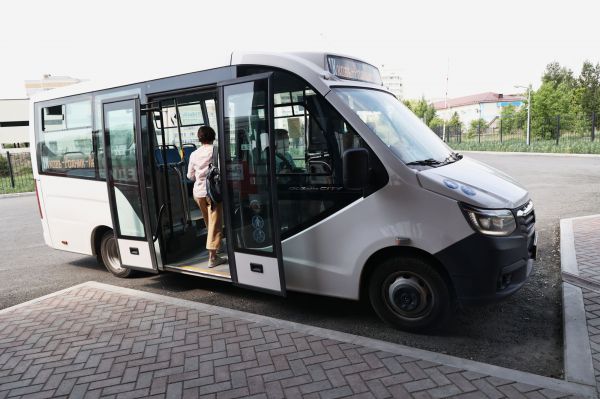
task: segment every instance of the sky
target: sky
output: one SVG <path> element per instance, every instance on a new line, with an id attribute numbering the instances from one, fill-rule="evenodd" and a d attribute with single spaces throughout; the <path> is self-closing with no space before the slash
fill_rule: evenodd
<path id="1" fill-rule="evenodd" d="M 41 79 L 44 74 L 102 81 L 114 79 L 132 81 L 200 70 L 208 66 L 226 65 L 231 51 L 323 51 L 347 54 L 366 60 L 375 65 L 391 67 L 400 71 L 404 86 L 404 98 L 438 100 L 490 91 L 507 94 L 522 91 L 513 86 L 532 84 L 535 89 L 547 64 L 554 60 L 578 73 L 584 60 L 600 63 L 600 4 L 597 0 L 541 1 L 514 0 L 494 1 L 456 0 L 452 1 L 306 0 L 292 2 L 260 0 L 243 1 L 223 0 L 210 1 L 152 0 L 54 1 L 9 0 L 3 3 L 0 21 L 0 98 L 25 98 L 24 80 Z"/>

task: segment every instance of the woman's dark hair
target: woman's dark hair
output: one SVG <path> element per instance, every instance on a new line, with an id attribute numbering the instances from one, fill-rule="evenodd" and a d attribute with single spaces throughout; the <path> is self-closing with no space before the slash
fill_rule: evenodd
<path id="1" fill-rule="evenodd" d="M 201 143 L 206 144 L 210 144 L 215 140 L 216 136 L 215 132 L 210 126 L 204 125 L 199 128 L 197 134 L 198 139 Z"/>

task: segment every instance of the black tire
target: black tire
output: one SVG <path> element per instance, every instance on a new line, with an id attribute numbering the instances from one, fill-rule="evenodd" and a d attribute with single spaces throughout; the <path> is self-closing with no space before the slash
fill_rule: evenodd
<path id="1" fill-rule="evenodd" d="M 116 277 L 125 278 L 129 277 L 133 275 L 133 271 L 130 269 L 122 267 L 119 256 L 115 237 L 113 231 L 106 231 L 101 239 L 100 245 L 99 260 L 107 269 L 110 272 Z"/>
<path id="2" fill-rule="evenodd" d="M 448 285 L 441 275 L 426 261 L 418 257 L 397 257 L 386 260 L 375 269 L 370 277 L 368 288 L 370 301 L 375 311 L 382 320 L 401 330 L 415 332 L 439 328 L 446 322 L 454 309 Z"/>

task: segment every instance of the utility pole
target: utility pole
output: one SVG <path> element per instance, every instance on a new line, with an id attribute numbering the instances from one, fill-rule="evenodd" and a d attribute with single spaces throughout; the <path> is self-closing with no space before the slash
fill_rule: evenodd
<path id="1" fill-rule="evenodd" d="M 528 89 L 528 103 L 527 124 L 527 130 L 526 143 L 529 147 L 530 142 L 531 134 L 530 136 L 531 120 L 531 84 L 529 84 Z"/>
<path id="2" fill-rule="evenodd" d="M 448 90 L 449 70 L 449 58 L 448 56 L 447 67 L 446 82 L 445 99 L 445 103 L 444 108 L 447 113 L 448 101 Z M 446 138 L 446 121 L 444 118 L 442 139 L 445 143 L 447 141 Z"/>
<path id="3" fill-rule="evenodd" d="M 528 93 L 527 115 L 526 141 L 527 146 L 531 145 L 530 144 L 531 136 L 531 96 L 532 86 L 530 83 L 527 87 L 523 86 L 513 86 L 516 88 L 520 88 L 527 89 Z"/>

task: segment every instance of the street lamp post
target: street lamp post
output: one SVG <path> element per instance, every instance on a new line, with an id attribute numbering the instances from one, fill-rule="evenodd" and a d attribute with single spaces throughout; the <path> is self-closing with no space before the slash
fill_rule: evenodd
<path id="1" fill-rule="evenodd" d="M 528 95 L 527 117 L 526 141 L 527 146 L 531 145 L 530 144 L 530 140 L 531 134 L 530 136 L 531 116 L 531 83 L 528 87 L 522 86 L 513 86 L 516 88 L 520 88 L 527 89 Z"/>

